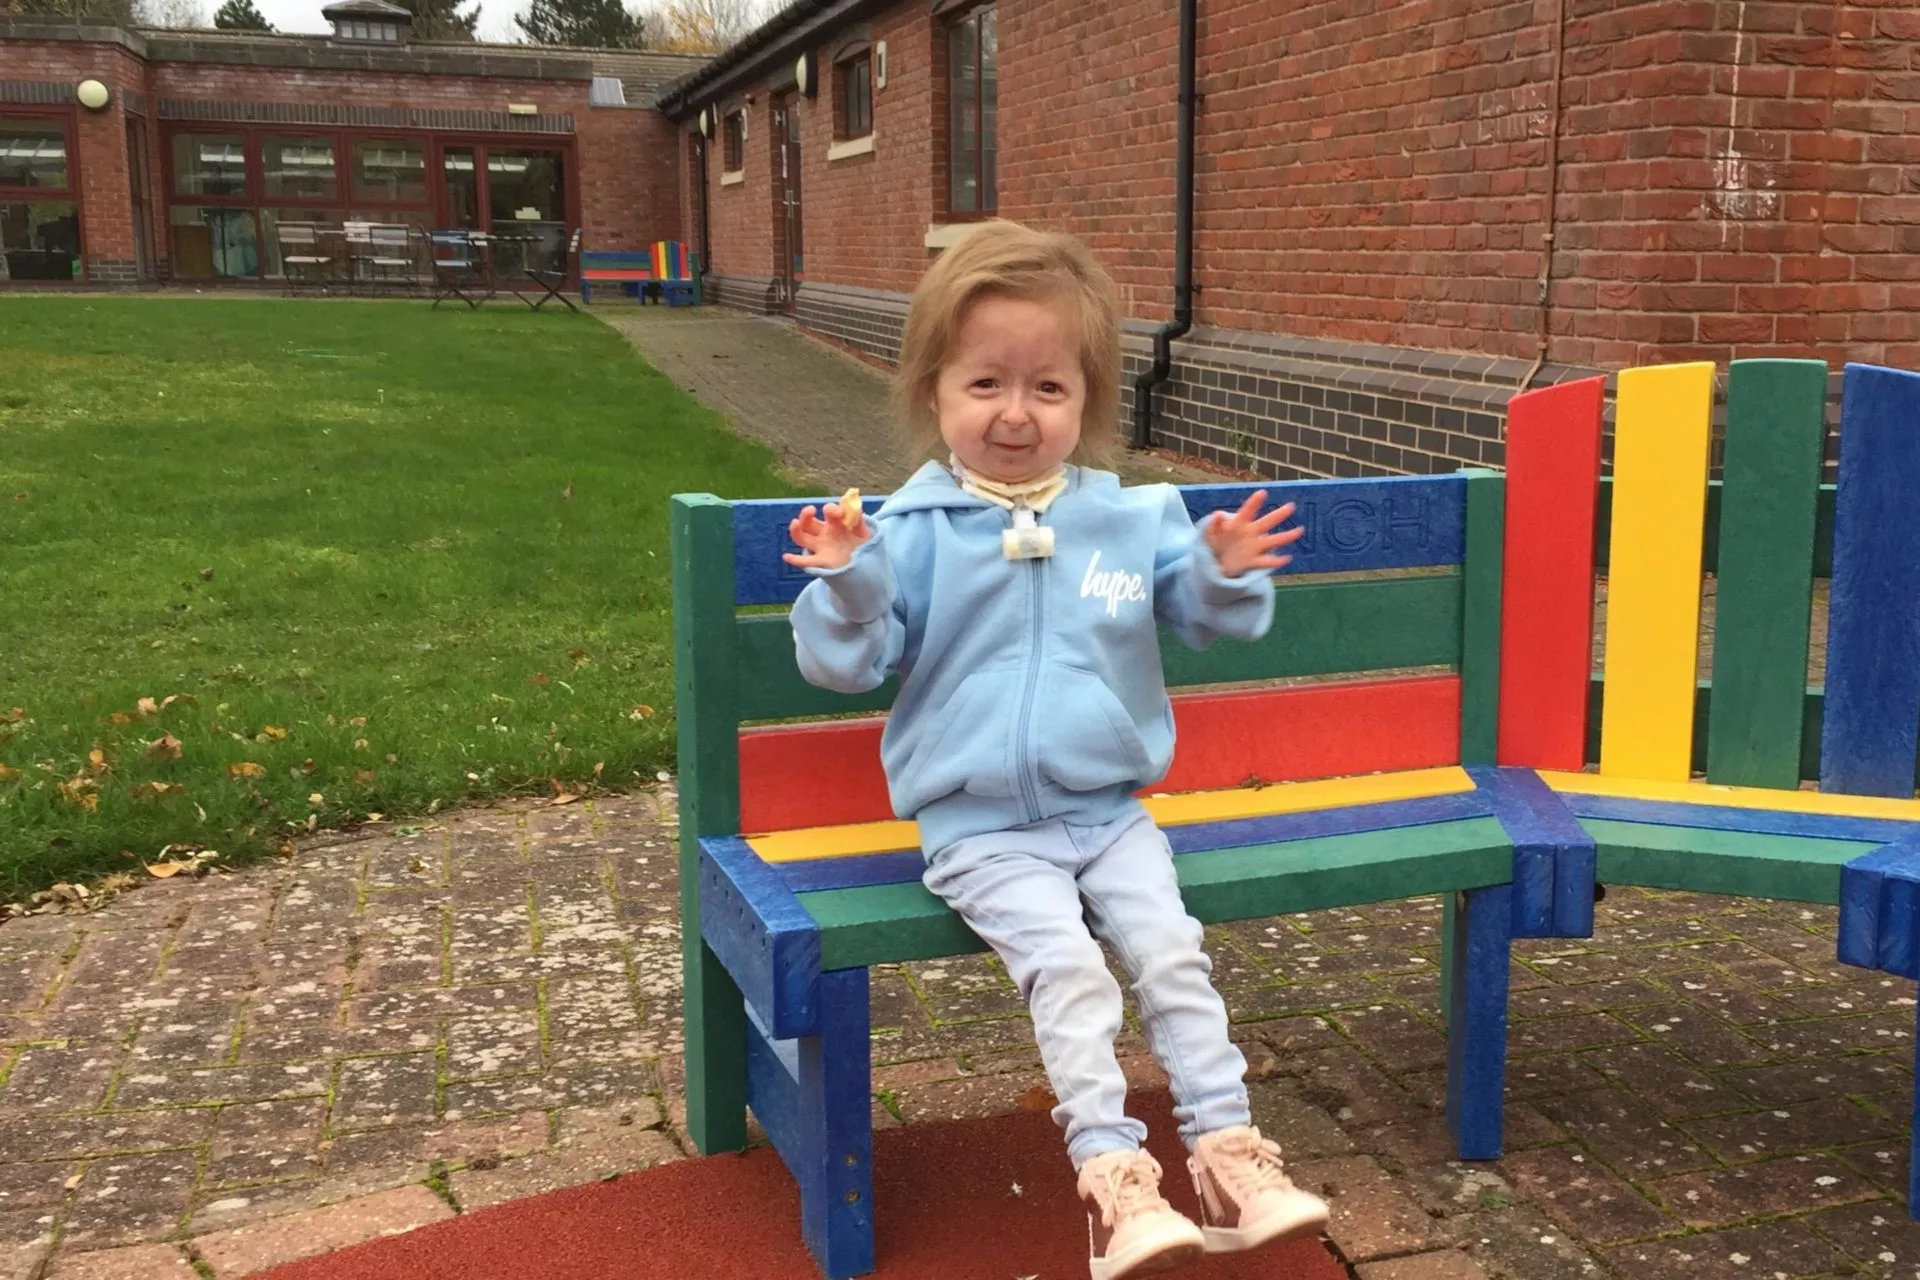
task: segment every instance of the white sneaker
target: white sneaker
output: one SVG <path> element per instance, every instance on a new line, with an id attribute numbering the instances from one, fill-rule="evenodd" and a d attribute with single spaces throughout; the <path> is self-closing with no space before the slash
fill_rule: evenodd
<path id="1" fill-rule="evenodd" d="M 1254 1126 L 1238 1126 L 1201 1136 L 1188 1163 L 1202 1211 L 1202 1229 L 1208 1252 L 1233 1252 L 1255 1248 L 1278 1240 L 1320 1234 L 1328 1222 L 1329 1208 L 1321 1199 L 1296 1187 L 1284 1172 L 1278 1143 L 1262 1138 Z"/>
<path id="2" fill-rule="evenodd" d="M 1169 1205 L 1159 1193 L 1160 1165 L 1147 1152 L 1111 1152 L 1091 1159 L 1081 1169 L 1077 1188 L 1088 1209 L 1091 1280 L 1112 1280 L 1164 1271 L 1196 1260 L 1207 1250 L 1200 1228 Z"/>

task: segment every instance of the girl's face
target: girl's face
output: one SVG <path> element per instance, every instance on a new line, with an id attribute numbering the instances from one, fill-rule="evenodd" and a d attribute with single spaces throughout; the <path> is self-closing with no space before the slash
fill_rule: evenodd
<path id="1" fill-rule="evenodd" d="M 1080 439 L 1086 390 L 1076 335 L 1057 304 L 990 294 L 975 301 L 964 316 L 948 359 L 939 372 L 932 403 L 944 442 L 968 471 L 1002 483 L 1021 483 L 1050 473 L 1073 453 Z"/>

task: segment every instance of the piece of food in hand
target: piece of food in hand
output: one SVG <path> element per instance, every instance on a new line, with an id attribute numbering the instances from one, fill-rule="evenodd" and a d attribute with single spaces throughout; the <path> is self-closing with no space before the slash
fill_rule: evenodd
<path id="1" fill-rule="evenodd" d="M 839 505 L 843 521 L 848 531 L 856 533 L 860 530 L 863 518 L 860 491 L 856 486 L 847 490 L 840 500 Z"/>

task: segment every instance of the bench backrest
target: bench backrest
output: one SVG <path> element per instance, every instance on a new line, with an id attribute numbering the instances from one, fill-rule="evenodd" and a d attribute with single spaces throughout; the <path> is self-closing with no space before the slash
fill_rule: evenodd
<path id="1" fill-rule="evenodd" d="M 633 251 L 583 250 L 579 254 L 579 266 L 582 273 L 592 278 L 653 279 L 653 255 L 650 250 Z"/>
<path id="2" fill-rule="evenodd" d="M 1294 501 L 1306 533 L 1281 579 L 1274 627 L 1259 644 L 1222 641 L 1200 654 L 1163 635 L 1163 664 L 1170 688 L 1267 682 L 1266 687 L 1176 693 L 1177 748 L 1173 769 L 1156 791 L 1198 790 L 1464 763 L 1492 763 L 1494 744 L 1503 478 L 1491 472 L 1447 476 L 1278 483 L 1267 486 L 1272 503 Z M 683 836 L 725 835 L 891 819 L 879 755 L 880 713 L 891 703 L 895 684 L 852 698 L 815 688 L 798 673 L 787 610 L 808 578 L 782 561 L 789 523 L 805 500 L 726 501 L 707 495 L 677 495 L 672 502 L 675 650 Z M 1254 486 L 1208 485 L 1182 489 L 1192 515 L 1237 507 Z M 1330 676 L 1354 679 L 1306 682 L 1294 678 Z M 826 717 L 825 723 L 771 723 Z"/>
<path id="3" fill-rule="evenodd" d="M 1715 367 L 1707 363 L 1642 367 L 1618 375 L 1613 477 L 1600 477 L 1601 378 L 1525 393 L 1511 404 L 1507 448 L 1509 520 L 1499 748 L 1501 763 L 1571 771 L 1596 761 L 1605 775 L 1669 783 L 1703 772 L 1711 783 L 1791 789 L 1811 779 L 1827 792 L 1912 797 L 1920 759 L 1920 374 L 1856 364 L 1843 373 L 1838 484 L 1821 485 L 1829 369 L 1819 360 L 1734 361 L 1728 380 L 1723 479 L 1709 482 Z M 1595 574 L 1605 575 L 1605 672 L 1592 676 Z M 1714 617 L 1703 648 L 1702 602 L 1709 579 Z M 1831 582 L 1824 629 L 1815 602 Z M 1809 653 L 1825 681 L 1810 688 Z"/>

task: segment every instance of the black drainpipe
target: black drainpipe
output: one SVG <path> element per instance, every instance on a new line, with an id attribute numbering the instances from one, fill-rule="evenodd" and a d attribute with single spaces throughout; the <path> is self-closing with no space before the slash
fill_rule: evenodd
<path id="1" fill-rule="evenodd" d="M 1194 154 L 1196 106 L 1196 52 L 1197 0 L 1180 0 L 1178 118 L 1176 169 L 1176 200 L 1174 310 L 1172 319 L 1155 332 L 1153 365 L 1135 378 L 1133 447 L 1150 448 L 1154 387 L 1168 379 L 1171 366 L 1171 343 L 1188 332 L 1192 324 L 1192 239 L 1194 200 Z"/>
<path id="2" fill-rule="evenodd" d="M 700 240 L 700 273 L 703 278 L 711 273 L 711 255 L 709 230 L 708 155 L 709 145 L 707 137 L 695 131 L 698 165 Z"/>

